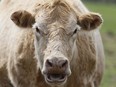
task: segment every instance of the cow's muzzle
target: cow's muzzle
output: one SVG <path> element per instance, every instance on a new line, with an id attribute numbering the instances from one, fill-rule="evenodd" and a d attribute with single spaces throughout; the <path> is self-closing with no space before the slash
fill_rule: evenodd
<path id="1" fill-rule="evenodd" d="M 68 60 L 61 58 L 53 58 L 51 59 L 47 59 L 45 62 L 45 69 L 43 71 L 44 76 L 47 83 L 52 84 L 62 84 L 62 83 L 66 82 L 67 78 L 71 73 L 70 71 L 69 64 Z"/>

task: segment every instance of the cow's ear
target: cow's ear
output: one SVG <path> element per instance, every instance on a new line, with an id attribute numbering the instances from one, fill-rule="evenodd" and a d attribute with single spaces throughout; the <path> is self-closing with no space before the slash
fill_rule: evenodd
<path id="1" fill-rule="evenodd" d="M 101 15 L 97 13 L 87 13 L 89 14 L 82 15 L 78 17 L 78 23 L 81 27 L 81 29 L 86 30 L 91 30 L 95 29 L 101 25 L 103 21 Z"/>
<path id="2" fill-rule="evenodd" d="M 32 14 L 24 10 L 22 10 L 14 12 L 11 16 L 11 19 L 17 26 L 26 28 L 27 27 L 32 27 L 32 25 L 33 25 L 35 21 L 34 16 L 32 16 Z"/>

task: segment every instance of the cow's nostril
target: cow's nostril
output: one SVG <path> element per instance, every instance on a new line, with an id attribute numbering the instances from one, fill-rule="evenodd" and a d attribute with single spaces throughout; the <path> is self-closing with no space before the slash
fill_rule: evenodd
<path id="1" fill-rule="evenodd" d="M 46 62 L 46 69 L 48 67 L 53 69 L 60 68 L 64 69 L 65 68 L 68 66 L 68 61 L 66 60 L 61 60 L 57 58 L 52 58 L 54 59 L 47 59 Z"/>
<path id="2" fill-rule="evenodd" d="M 67 60 L 63 60 L 62 63 L 62 67 L 66 67 L 68 65 L 68 61 Z"/>
<path id="3" fill-rule="evenodd" d="M 52 67 L 53 65 L 52 61 L 48 60 L 46 60 L 46 66 L 48 67 Z"/>

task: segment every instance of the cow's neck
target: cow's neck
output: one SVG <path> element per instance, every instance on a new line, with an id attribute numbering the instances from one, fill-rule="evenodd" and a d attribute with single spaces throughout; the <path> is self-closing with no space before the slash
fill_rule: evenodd
<path id="1" fill-rule="evenodd" d="M 72 61 L 71 62 L 71 69 L 72 73 L 70 77 L 69 78 L 68 83 L 67 81 L 67 86 L 65 87 L 74 87 L 78 85 L 78 87 L 84 87 L 85 84 L 86 86 L 89 82 L 90 81 L 92 80 L 92 77 L 96 68 L 96 53 L 94 39 L 95 41 L 93 34 L 86 34 L 82 33 L 84 34 L 78 34 L 79 39 L 78 37 L 77 42 L 77 47 L 76 52 L 77 52 L 74 57 Z"/>

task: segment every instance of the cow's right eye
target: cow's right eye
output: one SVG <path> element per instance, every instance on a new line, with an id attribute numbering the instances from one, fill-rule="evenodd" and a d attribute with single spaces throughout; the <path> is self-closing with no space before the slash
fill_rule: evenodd
<path id="1" fill-rule="evenodd" d="M 36 32 L 40 33 L 40 31 L 38 27 L 36 27 Z"/>

